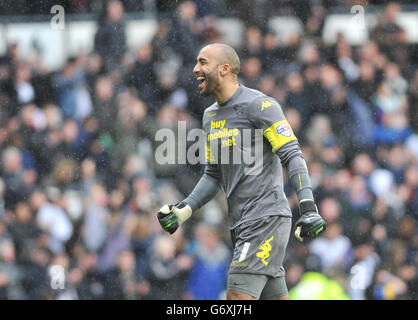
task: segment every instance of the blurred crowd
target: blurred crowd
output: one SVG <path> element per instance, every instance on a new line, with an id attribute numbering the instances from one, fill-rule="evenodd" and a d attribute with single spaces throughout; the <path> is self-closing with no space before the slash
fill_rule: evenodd
<path id="1" fill-rule="evenodd" d="M 346 8 L 355 5 L 383 5 L 389 1 L 385 0 L 312 0 L 298 0 L 297 2 L 289 0 L 256 0 L 238 3 L 236 0 L 215 0 L 211 1 L 201 0 L 194 0 L 197 6 L 197 14 L 201 17 L 208 13 L 213 13 L 217 15 L 223 15 L 238 14 L 244 17 L 251 17 L 255 11 L 246 11 L 243 7 L 259 10 L 268 15 L 273 16 L 282 13 L 292 11 L 303 17 L 308 18 L 310 14 L 309 10 L 310 6 L 310 2 L 318 3 L 326 9 L 331 9 Z M 65 8 L 65 12 L 71 14 L 102 14 L 107 2 L 100 0 L 50 0 L 34 1 L 16 0 L 12 1 L 4 0 L 0 0 L 1 14 L 28 15 L 44 14 L 49 11 L 52 6 L 57 5 L 61 5 Z M 131 13 L 157 10 L 159 15 L 171 14 L 181 0 L 174 1 L 158 0 L 120 0 L 124 7 L 126 12 Z M 398 0 L 397 3 L 404 5 L 411 5 L 415 4 L 415 0 Z"/>
<path id="2" fill-rule="evenodd" d="M 155 133 L 162 128 L 178 129 L 178 121 L 186 121 L 188 130 L 200 127 L 203 110 L 213 102 L 211 97 L 200 97 L 192 71 L 198 51 L 205 43 L 224 41 L 216 25 L 216 12 L 234 4 L 225 0 L 222 7 L 204 6 L 206 1 L 176 1 L 175 12 L 160 21 L 151 41 L 132 52 L 127 49 L 123 23 L 126 10 L 141 2 L 112 0 L 102 9 L 93 52 L 71 57 L 60 71 L 49 71 L 39 57 L 26 58 L 18 56 L 18 44 L 11 45 L 0 61 L 0 299 L 225 299 L 226 277 L 231 257 L 231 246 L 225 197 L 222 191 L 172 236 L 162 232 L 155 214 L 164 203 L 176 203 L 188 195 L 200 177 L 204 165 L 161 165 L 155 161 Z M 335 282 L 346 296 L 352 299 L 418 299 L 418 187 L 418 51 L 416 45 L 409 43 L 404 30 L 395 23 L 401 7 L 392 2 L 382 7 L 377 24 L 366 43 L 353 47 L 342 34 L 334 45 L 325 46 L 319 37 L 330 2 L 345 5 L 350 1 L 302 1 L 296 13 L 305 26 L 303 35 L 289 37 L 287 45 L 279 45 L 275 33 L 266 27 L 265 18 L 250 5 L 232 8 L 246 24 L 242 46 L 236 48 L 241 58 L 240 84 L 261 90 L 279 101 L 299 140 L 308 164 L 317 205 L 328 226 L 326 232 L 312 241 L 300 243 L 291 235 L 285 261 L 288 288 L 295 291 L 306 276 L 316 272 Z M 298 217 L 297 199 L 286 176 L 285 184 L 295 221 Z M 297 2 L 266 0 L 264 10 L 272 4 L 275 14 Z M 54 270 L 59 265 L 64 271 L 64 284 L 57 288 Z M 65 5 L 81 8 L 92 2 L 79 0 Z"/>

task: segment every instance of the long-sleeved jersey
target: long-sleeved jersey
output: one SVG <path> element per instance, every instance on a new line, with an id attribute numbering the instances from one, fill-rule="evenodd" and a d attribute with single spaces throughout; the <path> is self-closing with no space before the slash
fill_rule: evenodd
<path id="1" fill-rule="evenodd" d="M 205 175 L 220 183 L 226 193 L 229 211 L 230 229 L 234 228 L 242 223 L 269 215 L 291 216 L 291 211 L 283 187 L 282 164 L 284 165 L 292 158 L 297 155 L 302 155 L 298 141 L 284 115 L 281 107 L 277 101 L 259 91 L 241 85 L 234 95 L 225 103 L 220 105 L 216 102 L 205 110 L 203 117 L 203 128 L 207 136 L 206 151 L 207 162 L 205 171 Z"/>

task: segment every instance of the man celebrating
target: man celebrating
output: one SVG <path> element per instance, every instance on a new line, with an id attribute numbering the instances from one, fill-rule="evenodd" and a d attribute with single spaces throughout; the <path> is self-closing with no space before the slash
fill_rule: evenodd
<path id="1" fill-rule="evenodd" d="M 319 214 L 313 198 L 311 183 L 306 164 L 298 142 L 277 101 L 259 91 L 240 85 L 237 80 L 240 69 L 240 60 L 234 49 L 228 45 L 215 43 L 206 46 L 200 51 L 193 71 L 198 81 L 201 95 L 213 95 L 217 101 L 205 110 L 203 117 L 203 128 L 208 138 L 206 149 L 207 162 L 204 174 L 189 196 L 177 205 L 164 205 L 158 213 L 158 220 L 165 231 L 172 233 L 190 217 L 193 211 L 198 209 L 214 197 L 222 185 L 227 197 L 231 234 L 234 250 L 227 281 L 227 299 L 288 299 L 288 292 L 285 280 L 285 271 L 282 265 L 291 229 L 291 211 L 283 189 L 282 166 L 286 168 L 292 185 L 297 193 L 301 215 L 296 224 L 295 235 L 299 241 L 315 237 L 325 230 L 325 223 Z M 249 137 L 252 148 L 259 143 L 263 143 L 261 168 L 257 174 L 248 174 L 250 166 L 244 163 L 226 162 L 220 158 L 222 152 L 217 152 L 216 148 L 231 151 L 238 148 L 243 149 L 239 141 L 243 139 L 245 129 L 254 132 L 261 130 L 264 138 L 257 140 L 253 134 Z"/>

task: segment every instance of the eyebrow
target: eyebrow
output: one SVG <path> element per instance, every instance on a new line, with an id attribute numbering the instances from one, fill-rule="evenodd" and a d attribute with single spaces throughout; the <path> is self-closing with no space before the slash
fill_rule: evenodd
<path id="1" fill-rule="evenodd" d="M 205 58 L 201 57 L 197 59 L 198 62 L 207 61 L 205 62 L 209 61 Z"/>

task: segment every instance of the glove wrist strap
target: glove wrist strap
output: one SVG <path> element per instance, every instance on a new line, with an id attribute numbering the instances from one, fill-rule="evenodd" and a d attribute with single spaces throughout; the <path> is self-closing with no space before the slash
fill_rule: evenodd
<path id="1" fill-rule="evenodd" d="M 175 214 L 178 220 L 180 225 L 182 225 L 185 221 L 189 219 L 192 214 L 192 210 L 190 206 L 183 202 L 180 203 L 176 205 L 177 211 L 176 209 Z"/>
<path id="2" fill-rule="evenodd" d="M 307 199 L 305 200 L 301 200 L 299 203 L 299 207 L 301 214 L 303 214 L 307 212 L 317 212 L 317 209 L 315 204 L 313 200 Z"/>

